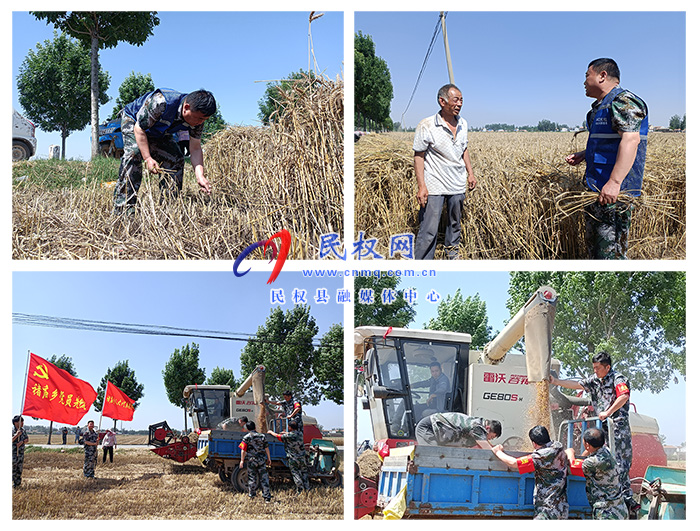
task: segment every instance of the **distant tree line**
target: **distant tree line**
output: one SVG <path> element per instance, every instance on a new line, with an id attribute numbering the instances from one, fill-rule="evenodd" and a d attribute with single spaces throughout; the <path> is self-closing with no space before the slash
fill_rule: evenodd
<path id="1" fill-rule="evenodd" d="M 669 128 L 671 129 L 684 131 L 686 128 L 686 115 L 684 114 L 682 118 L 678 115 L 673 115 L 670 119 L 669 124 Z"/>

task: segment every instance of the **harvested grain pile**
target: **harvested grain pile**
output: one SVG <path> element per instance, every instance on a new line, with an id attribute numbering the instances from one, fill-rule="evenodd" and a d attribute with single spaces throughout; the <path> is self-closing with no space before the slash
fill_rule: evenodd
<path id="1" fill-rule="evenodd" d="M 357 457 L 356 462 L 359 468 L 360 475 L 369 479 L 377 480 L 378 477 L 381 470 L 382 462 L 376 451 L 367 450 Z"/>
<path id="2" fill-rule="evenodd" d="M 319 234 L 343 231 L 343 82 L 317 78 L 300 80 L 281 93 L 287 105 L 271 127 L 236 127 L 222 131 L 205 144 L 205 172 L 212 185 L 212 193 L 209 197 L 198 191 L 190 166 L 186 165 L 184 190 L 177 199 L 161 201 L 156 177 L 144 174 L 135 216 L 112 216 L 112 189 L 91 178 L 91 162 L 85 164 L 83 184 L 61 185 L 60 176 L 49 169 L 39 176 L 23 176 L 29 167 L 17 166 L 13 191 L 13 259 L 236 259 L 246 247 L 283 229 L 289 230 L 292 235 L 291 259 L 311 259 L 318 255 Z M 249 258 L 262 258 L 261 251 L 256 251 Z M 114 168 L 110 178 L 118 178 Z"/>
<path id="3" fill-rule="evenodd" d="M 571 204 L 580 199 L 584 166 L 572 167 L 564 162 L 565 155 L 585 148 L 585 135 L 574 136 L 561 133 L 470 133 L 470 155 L 478 184 L 476 189 L 467 195 L 462 221 L 462 239 L 460 254 L 461 259 L 524 259 L 585 258 L 583 205 Z M 417 190 L 413 169 L 412 132 L 363 136 L 355 145 L 355 233 L 365 230 L 365 238 L 377 238 L 377 250 L 386 256 L 391 235 L 418 232 Z M 649 139 L 643 196 L 635 205 L 628 257 L 640 259 L 685 258 L 685 136 L 680 134 L 653 134 Z M 444 257 L 440 239 L 436 257 Z"/>
<path id="4" fill-rule="evenodd" d="M 306 78 L 297 81 L 282 94 L 285 106 L 280 114 L 274 116 L 271 127 L 236 127 L 220 132 L 207 144 L 206 163 L 212 181 L 228 203 L 245 215 L 244 223 L 253 231 L 253 241 L 265 238 L 283 228 L 289 229 L 295 240 L 295 258 L 313 258 L 321 234 L 332 232 L 341 233 L 343 224 L 343 89 L 342 82 L 332 82 L 318 78 Z"/>

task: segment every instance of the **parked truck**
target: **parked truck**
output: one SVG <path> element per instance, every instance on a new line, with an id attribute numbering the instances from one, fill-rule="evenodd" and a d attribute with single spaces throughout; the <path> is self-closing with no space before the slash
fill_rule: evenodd
<path id="1" fill-rule="evenodd" d="M 15 162 L 23 160 L 27 160 L 36 154 L 37 146 L 37 141 L 35 137 L 35 127 L 33 123 L 13 109 L 13 127 L 12 150 L 12 161 Z"/>
<path id="2" fill-rule="evenodd" d="M 522 456 L 533 451 L 526 433 L 534 423 L 532 412 L 538 408 L 536 401 L 543 385 L 547 389 L 550 372 L 559 375 L 560 363 L 551 357 L 551 343 L 557 295 L 552 288 L 544 286 L 538 289 L 495 339 L 480 352 L 470 350 L 471 335 L 463 333 L 378 327 L 359 327 L 355 329 L 355 355 L 363 371 L 357 394 L 362 394 L 362 407 L 369 411 L 376 449 L 383 461 L 378 479 L 363 477 L 355 466 L 355 497 L 356 517 L 389 507 L 399 498 L 404 497 L 402 516 L 533 517 L 533 474 L 521 475 L 502 464 L 489 450 L 416 445 L 415 424 L 437 406 L 427 407 L 428 389 L 414 385 L 430 378 L 430 364 L 438 362 L 450 383 L 450 389 L 436 409 L 501 421 L 503 430 L 499 441 L 513 456 Z M 549 398 L 544 420 L 539 406 L 540 421 L 548 426 L 553 440 L 559 436 L 573 447 L 581 449 L 580 433 L 596 421 L 590 420 L 589 402 L 587 398 L 566 396 L 554 389 L 555 396 Z M 584 518 L 590 514 L 583 478 L 568 475 L 569 517 Z M 651 419 L 630 411 L 631 426 L 642 424 L 649 433 L 655 424 L 658 445 L 658 425 Z M 509 354 L 510 349 L 524 336 L 525 354 Z M 635 461 L 649 456 L 635 453 Z"/>
<path id="3" fill-rule="evenodd" d="M 221 481 L 231 484 L 238 492 L 247 492 L 247 473 L 245 467 L 240 467 L 240 444 L 246 432 L 237 422 L 240 417 L 245 416 L 256 423 L 257 431 L 266 435 L 272 462 L 269 472 L 274 477 L 291 478 L 283 443 L 265 432 L 271 430 L 279 433 L 287 430 L 286 419 L 280 418 L 281 410 L 272 407 L 267 403 L 264 387 L 265 368 L 259 365 L 240 387 L 234 390 L 225 385 L 187 385 L 183 391 L 188 413 L 192 420 L 194 432 L 188 436 L 178 437 L 164 422 L 148 427 L 155 437 L 149 437 L 149 444 L 156 446 L 152 450 L 159 455 L 180 462 L 184 462 L 196 456 L 205 467 L 218 474 Z M 302 415 L 304 442 L 309 455 L 309 477 L 329 486 L 342 486 L 337 448 L 332 441 L 324 440 L 315 418 Z"/>

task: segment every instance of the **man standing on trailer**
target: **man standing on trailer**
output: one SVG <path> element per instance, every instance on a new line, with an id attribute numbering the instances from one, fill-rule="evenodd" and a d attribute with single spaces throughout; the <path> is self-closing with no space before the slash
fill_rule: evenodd
<path id="1" fill-rule="evenodd" d="M 569 507 L 567 497 L 567 482 L 568 460 L 562 444 L 558 441 L 552 442 L 547 429 L 543 426 L 535 426 L 529 432 L 529 437 L 536 451 L 528 455 L 518 458 L 506 454 L 500 444 L 492 448 L 493 453 L 504 463 L 512 468 L 516 468 L 520 474 L 534 472 L 535 477 L 534 504 L 534 519 L 567 519 Z"/>
<path id="2" fill-rule="evenodd" d="M 583 442 L 585 450 L 586 459 L 577 459 L 572 448 L 565 449 L 570 464 L 571 474 L 586 478 L 587 498 L 593 510 L 593 519 L 624 520 L 628 518 L 629 513 L 623 498 L 615 460 L 605 443 L 605 437 L 602 431 L 596 428 L 589 428 L 583 434 Z"/>
<path id="3" fill-rule="evenodd" d="M 294 399 L 291 390 L 283 391 L 283 401 L 268 401 L 268 403 L 275 405 L 281 405 L 284 410 L 284 418 L 288 421 L 295 421 L 299 429 L 303 429 L 302 414 L 302 408 L 301 404 L 298 400 Z"/>
<path id="4" fill-rule="evenodd" d="M 440 110 L 437 114 L 424 119 L 417 126 L 413 144 L 414 154 L 414 166 L 418 188 L 417 199 L 420 207 L 419 218 L 420 226 L 416 239 L 414 255 L 415 259 L 433 259 L 437 243 L 438 227 L 444 203 L 447 205 L 448 221 L 445 236 L 445 251 L 448 259 L 458 259 L 461 236 L 461 214 L 467 188 L 471 190 L 475 188 L 476 183 L 467 147 L 467 121 L 459 115 L 463 104 L 462 92 L 454 84 L 448 84 L 439 89 L 437 98 Z"/>
<path id="5" fill-rule="evenodd" d="M 636 514 L 640 507 L 633 497 L 629 475 L 633 455 L 632 450 L 631 431 L 629 423 L 629 410 L 630 388 L 628 378 L 612 370 L 610 356 L 607 352 L 601 351 L 592 358 L 594 375 L 579 381 L 569 380 L 563 380 L 550 376 L 550 383 L 570 389 L 583 390 L 590 393 L 593 407 L 598 417 L 603 423 L 603 432 L 607 438 L 608 429 L 606 419 L 611 418 L 614 426 L 615 458 L 622 488 L 622 494 L 632 519 L 636 518 Z"/>
<path id="6" fill-rule="evenodd" d="M 641 193 L 646 154 L 648 127 L 648 108 L 643 100 L 631 92 L 620 87 L 620 69 L 613 59 L 601 58 L 591 62 L 586 73 L 584 84 L 586 95 L 596 100 L 587 115 L 586 121 L 589 133 L 586 150 L 566 156 L 566 161 L 573 166 L 586 161 L 585 182 L 589 189 L 599 193 L 598 200 L 586 208 L 586 242 L 589 259 L 625 259 L 628 246 L 628 237 L 633 205 L 624 205 L 618 201 L 618 195 L 622 192 L 637 198 Z"/>

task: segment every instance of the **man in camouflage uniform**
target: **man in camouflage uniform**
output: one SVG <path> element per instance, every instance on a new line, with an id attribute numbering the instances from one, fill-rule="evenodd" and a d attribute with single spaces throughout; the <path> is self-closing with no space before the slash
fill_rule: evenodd
<path id="1" fill-rule="evenodd" d="M 19 487 L 21 484 L 21 479 L 23 468 L 25 445 L 29 438 L 23 427 L 24 423 L 23 417 L 19 415 L 12 418 L 13 425 L 12 436 L 12 479 L 13 487 Z"/>
<path id="2" fill-rule="evenodd" d="M 585 477 L 587 498 L 593 510 L 593 519 L 627 520 L 629 514 L 627 506 L 622 497 L 622 492 L 615 460 L 605 444 L 605 438 L 603 432 L 595 427 L 585 431 L 583 435 L 583 442 L 585 450 L 586 459 L 576 459 L 573 449 L 569 448 L 565 450 L 570 463 L 571 473 L 578 476 Z"/>
<path id="3" fill-rule="evenodd" d="M 617 464 L 617 473 L 620 478 L 623 498 L 630 510 L 630 516 L 635 517 L 640 507 L 633 497 L 629 475 L 632 459 L 632 448 L 631 431 L 629 423 L 629 410 L 630 388 L 628 378 L 612 370 L 610 355 L 602 350 L 592 358 L 594 375 L 579 381 L 567 380 L 560 380 L 551 376 L 549 383 L 576 390 L 584 390 L 590 393 L 593 407 L 600 420 L 603 421 L 603 433 L 607 439 L 608 433 L 607 419 L 611 418 L 613 422 L 613 433 L 615 445 L 615 460 Z"/>
<path id="4" fill-rule="evenodd" d="M 303 426 L 302 417 L 302 408 L 301 404 L 298 400 L 294 399 L 291 391 L 289 390 L 283 392 L 283 401 L 271 401 L 268 403 L 275 405 L 281 405 L 284 410 L 285 419 L 296 422 L 297 425 L 301 430 Z"/>
<path id="5" fill-rule="evenodd" d="M 256 431 L 256 424 L 252 421 L 248 421 L 246 428 L 247 432 L 239 446 L 241 449 L 241 459 L 239 467 L 246 466 L 248 475 L 248 493 L 250 498 L 254 498 L 256 494 L 258 483 L 260 484 L 265 502 L 271 502 L 271 495 L 268 472 L 265 465 L 271 465 L 271 460 L 269 448 L 265 435 Z"/>
<path id="6" fill-rule="evenodd" d="M 422 419 L 416 426 L 415 433 L 418 444 L 437 446 L 468 447 L 478 446 L 483 447 L 491 447 L 487 441 L 500 437 L 502 430 L 500 422 L 493 420 L 488 420 L 478 417 L 471 417 L 461 413 L 453 412 L 444 412 L 442 413 L 435 413 Z"/>
<path id="7" fill-rule="evenodd" d="M 97 460 L 97 449 L 99 437 L 98 433 L 94 429 L 94 421 L 90 420 L 87 424 L 87 430 L 83 435 L 83 442 L 85 455 L 84 460 L 83 473 L 86 478 L 95 479 L 95 471 Z"/>
<path id="8" fill-rule="evenodd" d="M 216 112 L 216 101 L 210 92 L 201 90 L 185 94 L 166 89 L 157 89 L 124 106 L 121 125 L 124 149 L 114 193 L 114 204 L 115 214 L 125 212 L 132 213 L 135 207 L 138 191 L 142 181 L 142 162 L 146 163 L 147 170 L 154 174 L 161 173 L 160 187 L 162 193 L 177 195 L 182 188 L 184 168 L 184 155 L 174 135 L 180 131 L 189 131 L 190 158 L 199 187 L 207 193 L 211 191 L 210 184 L 204 176 L 203 157 L 201 138 L 204 122 Z"/>
<path id="9" fill-rule="evenodd" d="M 303 430 L 298 429 L 298 424 L 294 421 L 288 421 L 289 432 L 278 433 L 271 431 L 267 431 L 283 443 L 287 455 L 289 468 L 298 493 L 310 490 L 308 470 L 308 457 L 304 445 L 303 434 Z"/>
<path id="10" fill-rule="evenodd" d="M 567 483 L 568 459 L 562 444 L 558 441 L 552 442 L 547 429 L 543 426 L 535 426 L 528 432 L 535 451 L 529 455 L 517 458 L 504 453 L 502 444 L 496 446 L 491 450 L 500 460 L 510 467 L 516 468 L 520 474 L 534 472 L 535 486 L 533 495 L 534 509 L 534 519 L 564 519 L 568 518 Z"/>
<path id="11" fill-rule="evenodd" d="M 641 192 L 646 153 L 648 126 L 648 108 L 643 100 L 631 92 L 619 87 L 620 75 L 618 66 L 613 59 L 602 58 L 593 61 L 589 64 L 584 83 L 586 95 L 596 99 L 587 115 L 588 139 L 586 150 L 567 156 L 566 161 L 573 166 L 586 160 L 585 182 L 589 189 L 599 193 L 598 200 L 586 208 L 586 243 L 589 257 L 593 259 L 626 259 L 632 206 L 617 201 L 619 193 L 623 192 L 637 198 Z"/>

